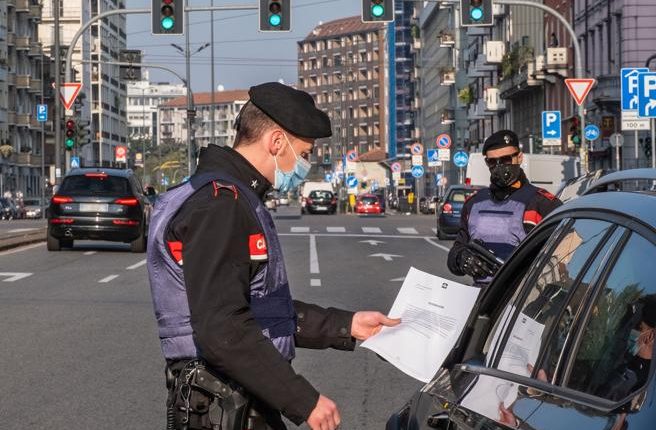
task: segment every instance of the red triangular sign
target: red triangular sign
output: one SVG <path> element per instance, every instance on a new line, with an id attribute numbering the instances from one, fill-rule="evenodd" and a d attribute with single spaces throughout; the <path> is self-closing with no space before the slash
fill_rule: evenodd
<path id="1" fill-rule="evenodd" d="M 66 110 L 70 110 L 76 98 L 82 89 L 83 83 L 62 83 L 60 86 L 60 98 Z M 53 88 L 55 88 L 55 84 L 53 82 Z"/>
<path id="2" fill-rule="evenodd" d="M 585 78 L 581 79 L 565 79 L 565 82 L 572 96 L 575 100 L 578 106 L 582 105 L 589 93 L 592 88 L 595 84 L 596 80 L 592 78 Z"/>

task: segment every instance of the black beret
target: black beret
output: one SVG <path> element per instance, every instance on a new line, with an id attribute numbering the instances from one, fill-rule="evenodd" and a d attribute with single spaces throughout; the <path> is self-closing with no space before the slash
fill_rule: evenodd
<path id="1" fill-rule="evenodd" d="M 313 98 L 308 93 L 277 82 L 270 82 L 251 87 L 249 91 L 250 101 L 279 125 L 297 136 L 308 138 L 323 138 L 332 136 L 331 122 L 327 114 L 316 107 Z"/>
<path id="2" fill-rule="evenodd" d="M 484 143 L 482 151 L 483 155 L 488 151 L 510 146 L 520 148 L 518 136 L 513 132 L 509 130 L 501 130 L 494 133 L 487 138 Z"/>

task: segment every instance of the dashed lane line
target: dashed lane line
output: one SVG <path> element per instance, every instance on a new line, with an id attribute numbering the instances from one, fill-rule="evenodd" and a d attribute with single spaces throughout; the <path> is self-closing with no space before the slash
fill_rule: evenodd
<path id="1" fill-rule="evenodd" d="M 424 239 L 429 243 L 434 246 L 439 248 L 447 252 L 451 251 L 449 250 L 451 249 L 447 247 L 436 242 L 431 238 L 425 237 Z"/>
<path id="2" fill-rule="evenodd" d="M 364 233 L 382 233 L 382 230 L 378 227 L 362 227 L 363 234 Z"/>
<path id="3" fill-rule="evenodd" d="M 108 283 L 115 279 L 119 277 L 119 275 L 110 275 L 98 281 L 98 283 Z"/>
<path id="4" fill-rule="evenodd" d="M 97 253 L 97 251 L 86 251 L 88 252 L 84 252 L 84 255 L 88 256 L 93 255 Z"/>
<path id="5" fill-rule="evenodd" d="M 25 251 L 39 247 L 44 247 L 44 243 L 37 243 L 35 244 L 29 245 L 1 252 L 0 251 L 0 256 L 4 256 L 22 252 Z"/>
<path id="6" fill-rule="evenodd" d="M 312 278 L 314 279 L 310 279 L 310 286 L 313 287 L 321 287 L 321 279 L 316 279 Z"/>
<path id="7" fill-rule="evenodd" d="M 144 259 L 137 263 L 127 267 L 126 270 L 133 270 L 138 268 L 146 264 L 148 260 Z"/>
<path id="8" fill-rule="evenodd" d="M 310 235 L 310 241 L 309 239 L 310 247 L 310 274 L 320 274 L 318 255 L 317 251 L 316 236 L 314 235 Z"/>
<path id="9" fill-rule="evenodd" d="M 290 231 L 293 233 L 309 233 L 310 229 L 309 227 L 291 227 Z"/>
<path id="10" fill-rule="evenodd" d="M 345 233 L 346 231 L 345 227 L 326 227 L 327 232 L 330 233 Z"/>
<path id="11" fill-rule="evenodd" d="M 414 235 L 418 234 L 418 232 L 415 228 L 411 227 L 398 227 L 397 229 L 399 233 L 403 234 Z"/>

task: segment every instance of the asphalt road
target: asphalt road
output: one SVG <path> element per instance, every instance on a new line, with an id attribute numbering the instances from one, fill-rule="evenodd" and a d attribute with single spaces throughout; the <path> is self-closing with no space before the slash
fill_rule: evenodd
<path id="1" fill-rule="evenodd" d="M 48 253 L 42 243 L 0 253 L 0 354 L 3 371 L 0 400 L 0 427 L 4 429 L 163 429 L 165 390 L 161 357 L 147 279 L 144 254 L 131 254 L 126 245 L 98 242 L 79 242 L 74 249 L 55 253 Z M 434 217 L 394 215 L 382 218 L 319 215 L 277 219 L 294 298 L 310 302 L 349 309 L 389 310 L 404 277 L 411 266 L 447 277 L 446 258 L 449 242 L 440 242 L 434 236 Z M 293 366 L 323 393 L 337 402 L 343 417 L 343 429 L 382 429 L 391 411 L 401 406 L 421 384 L 380 359 L 371 351 L 358 347 L 354 352 L 299 350 Z"/>

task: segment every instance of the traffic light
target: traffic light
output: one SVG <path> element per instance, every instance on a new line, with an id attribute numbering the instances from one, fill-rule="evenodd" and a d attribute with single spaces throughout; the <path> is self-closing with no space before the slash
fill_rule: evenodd
<path id="1" fill-rule="evenodd" d="M 65 142 L 65 146 L 66 150 L 71 150 L 75 147 L 77 135 L 77 127 L 76 122 L 72 119 L 67 120 L 65 125 L 66 129 L 65 133 L 66 137 Z"/>
<path id="2" fill-rule="evenodd" d="M 185 0 L 152 0 L 151 9 L 151 31 L 153 35 L 180 35 L 184 34 L 184 20 L 185 14 L 184 12 Z"/>
<path id="3" fill-rule="evenodd" d="M 575 147 L 580 147 L 581 143 L 581 138 L 580 121 L 579 117 L 576 116 L 571 119 L 569 131 L 570 139 L 572 143 L 573 143 Z"/>
<path id="4" fill-rule="evenodd" d="M 461 24 L 463 27 L 490 26 L 493 24 L 493 11 L 492 0 L 460 0 L 460 6 Z"/>
<path id="5" fill-rule="evenodd" d="M 394 21 L 394 0 L 362 0 L 361 16 L 362 22 L 366 23 L 373 22 L 389 22 Z"/>
<path id="6" fill-rule="evenodd" d="M 290 31 L 291 27 L 291 7 L 290 0 L 260 0 L 259 14 L 260 22 L 259 30 L 264 32 L 273 31 Z"/>
<path id="7" fill-rule="evenodd" d="M 640 139 L 640 143 L 642 144 L 644 154 L 647 159 L 651 158 L 652 154 L 652 144 L 651 137 L 647 137 L 644 139 Z"/>

